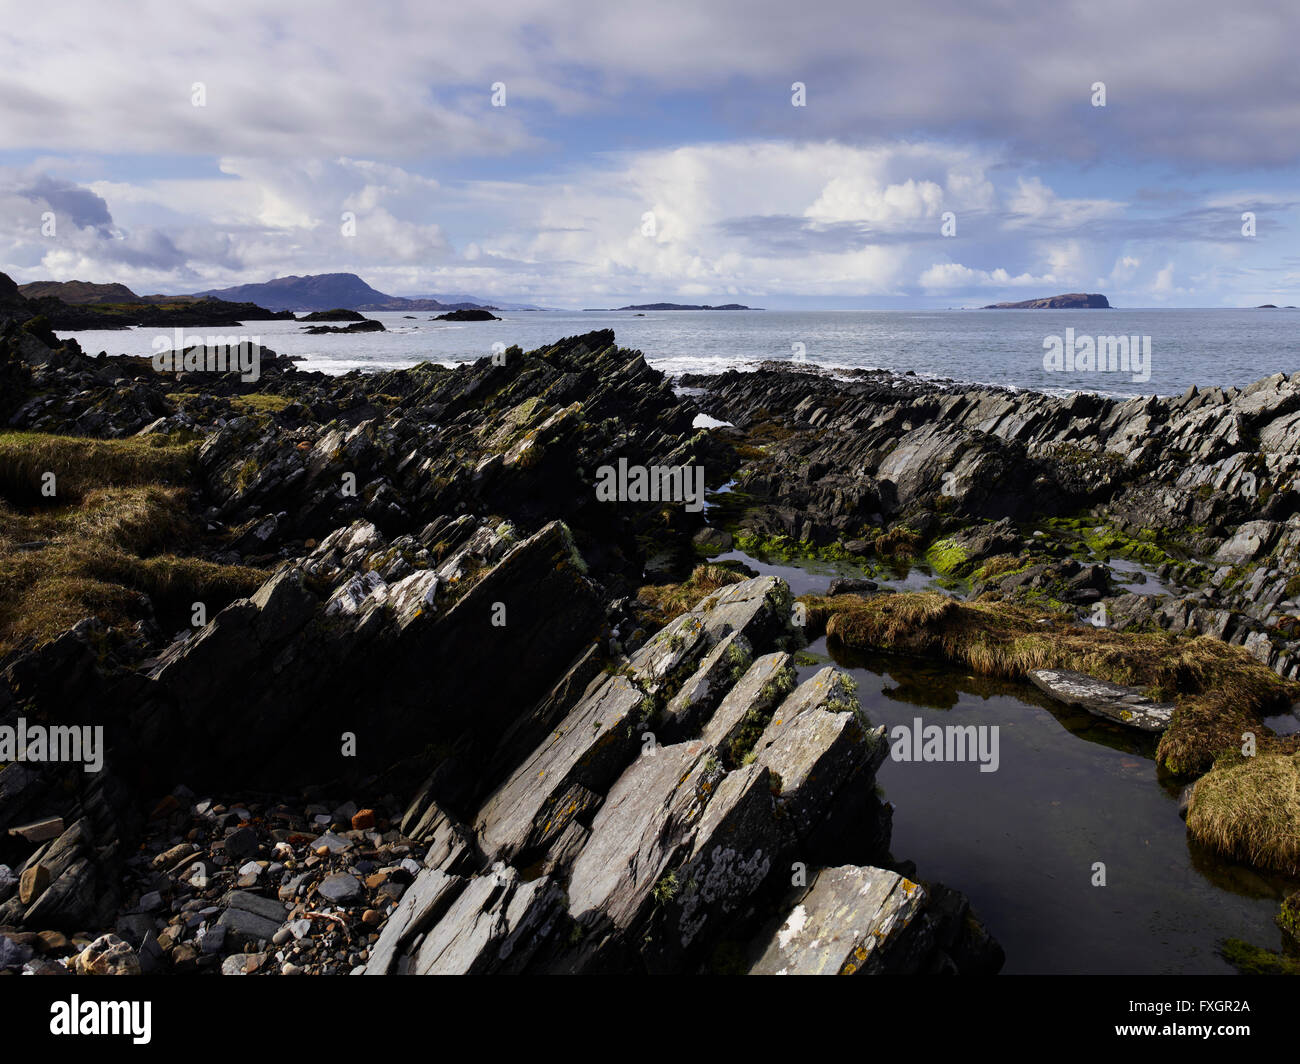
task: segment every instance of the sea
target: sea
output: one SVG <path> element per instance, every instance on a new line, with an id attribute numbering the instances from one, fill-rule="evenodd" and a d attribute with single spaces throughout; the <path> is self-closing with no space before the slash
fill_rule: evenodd
<path id="1" fill-rule="evenodd" d="M 304 367 L 332 374 L 408 367 L 426 361 L 452 365 L 492 355 L 495 344 L 517 345 L 526 351 L 593 330 L 612 329 L 620 346 L 641 351 L 649 363 L 670 375 L 752 369 L 766 359 L 813 363 L 833 369 L 882 369 L 904 374 L 1060 394 L 1083 390 L 1118 397 L 1182 394 L 1188 387 L 1243 386 L 1270 374 L 1300 372 L 1300 309 L 1113 309 L 1109 310 L 724 311 L 593 312 L 569 311 L 500 312 L 500 321 L 454 323 L 434 320 L 432 313 L 367 313 L 387 326 L 383 333 L 307 335 L 303 324 L 287 321 L 246 321 L 242 331 L 278 353 L 303 357 Z M 152 355 L 157 336 L 173 336 L 170 329 L 71 332 L 87 353 Z M 1144 353 L 1139 366 L 1099 370 L 1070 353 L 1098 349 L 1101 336 L 1123 336 Z M 1044 361 L 1063 349 L 1058 369 Z M 207 335 L 203 328 L 188 328 L 184 335 Z M 235 330 L 215 328 L 210 333 L 226 336 Z"/>

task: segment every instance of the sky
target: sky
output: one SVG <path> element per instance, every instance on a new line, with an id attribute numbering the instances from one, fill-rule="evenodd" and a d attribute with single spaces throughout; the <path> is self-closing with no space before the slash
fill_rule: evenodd
<path id="1" fill-rule="evenodd" d="M 660 301 L 813 309 L 961 307 L 1077 291 L 1101 292 L 1120 307 L 1210 307 L 1299 304 L 1300 6 L 1290 2 L 1178 0 L 912 0 L 902 3 L 766 0 L 491 0 L 487 4 L 144 0 L 122 5 L 96 0 L 0 0 L 0 268 L 16 280 L 122 282 L 140 294 L 193 292 L 294 274 L 353 272 L 389 295 L 459 294 L 572 309 Z"/>

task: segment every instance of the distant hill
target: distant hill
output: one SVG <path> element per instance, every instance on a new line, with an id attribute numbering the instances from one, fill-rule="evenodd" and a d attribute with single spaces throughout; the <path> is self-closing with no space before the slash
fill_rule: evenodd
<path id="1" fill-rule="evenodd" d="M 1109 309 L 1110 305 L 1106 296 L 1099 294 L 1072 293 L 1017 302 L 1000 303 L 985 306 L 980 309 Z"/>
<path id="2" fill-rule="evenodd" d="M 65 282 L 43 281 L 20 285 L 19 290 L 25 298 L 34 299 L 51 296 L 67 304 L 80 305 L 135 303 L 142 302 L 141 298 L 124 285 L 117 283 L 99 284 L 91 282 L 74 280 Z"/>
<path id="3" fill-rule="evenodd" d="M 39 282 L 19 287 L 6 275 L 0 272 L 0 321 L 10 319 L 22 322 L 41 319 L 42 328 L 69 331 L 125 329 L 134 326 L 156 327 L 239 326 L 243 321 L 294 317 L 288 312 L 272 312 L 256 305 L 190 297 L 138 297 L 121 285 L 97 285 L 87 282 L 67 282 L 69 294 L 83 297 L 107 294 L 118 297 L 121 301 L 70 303 L 51 292 L 49 285 L 60 291 L 59 282 Z M 43 293 L 25 297 L 20 288 L 33 289 Z"/>
<path id="4" fill-rule="evenodd" d="M 373 288 L 356 275 L 349 272 L 301 276 L 293 275 L 258 284 L 249 284 L 204 292 L 197 294 L 232 301 L 251 301 L 275 310 L 312 311 L 343 309 L 362 311 L 432 311 L 441 312 L 466 309 L 497 309 L 489 304 L 469 301 L 445 302 L 435 297 L 408 298 L 388 295 Z"/>
<path id="5" fill-rule="evenodd" d="M 358 309 L 361 305 L 383 303 L 391 298 L 371 287 L 355 274 L 345 273 L 302 276 L 293 275 L 274 279 L 268 282 L 249 284 L 202 292 L 196 294 L 236 302 L 253 302 L 273 310 L 303 310 Z"/>
<path id="6" fill-rule="evenodd" d="M 40 281 L 18 286 L 18 294 L 25 299 L 53 298 L 69 306 L 120 306 L 130 304 L 160 304 L 175 305 L 213 299 L 231 303 L 252 304 L 274 311 L 322 311 L 342 308 L 357 311 L 420 311 L 441 312 L 468 310 L 540 311 L 546 308 L 516 303 L 496 303 L 464 295 L 449 296 L 435 295 L 411 298 L 393 296 L 380 292 L 352 273 L 278 277 L 267 282 L 247 284 L 182 295 L 138 295 L 121 283 L 101 284 L 83 281 Z"/>

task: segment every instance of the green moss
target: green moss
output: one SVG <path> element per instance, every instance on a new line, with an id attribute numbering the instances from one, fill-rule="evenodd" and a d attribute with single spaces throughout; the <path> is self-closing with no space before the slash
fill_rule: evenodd
<path id="1" fill-rule="evenodd" d="M 1279 927 L 1289 939 L 1294 946 L 1300 947 L 1300 891 L 1296 891 L 1284 900 L 1276 920 Z"/>
<path id="2" fill-rule="evenodd" d="M 266 393 L 250 393 L 243 395 L 231 396 L 230 402 L 237 412 L 244 414 L 272 414 L 277 413 L 292 404 L 293 400 L 283 396 Z"/>
<path id="3" fill-rule="evenodd" d="M 652 892 L 655 901 L 664 905 L 675 897 L 679 888 L 677 878 L 674 872 L 670 872 L 657 883 Z"/>
<path id="4" fill-rule="evenodd" d="M 839 542 L 820 547 L 807 540 L 795 540 L 787 535 L 765 536 L 739 531 L 733 533 L 734 544 L 740 550 L 755 557 L 769 557 L 789 561 L 808 559 L 831 562 L 846 562 L 862 566 L 862 557 L 849 551 Z"/>
<path id="5" fill-rule="evenodd" d="M 1176 560 L 1160 544 L 1158 535 L 1153 530 L 1143 530 L 1134 538 L 1110 526 L 1098 525 L 1081 529 L 1081 537 L 1090 551 L 1099 558 L 1117 555 L 1154 567 Z"/>
<path id="6" fill-rule="evenodd" d="M 1300 975 L 1300 960 L 1289 958 L 1278 953 L 1254 946 L 1239 939 L 1229 938 L 1221 945 L 1220 952 L 1224 959 L 1241 973 L 1248 975 Z"/>
<path id="7" fill-rule="evenodd" d="M 926 560 L 936 572 L 945 576 L 960 576 L 969 563 L 966 549 L 950 539 L 946 538 L 937 541 L 931 545 L 926 552 Z"/>

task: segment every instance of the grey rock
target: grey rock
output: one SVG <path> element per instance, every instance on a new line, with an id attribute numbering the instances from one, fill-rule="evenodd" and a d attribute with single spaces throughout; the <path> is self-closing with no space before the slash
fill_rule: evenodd
<path id="1" fill-rule="evenodd" d="M 344 873 L 340 873 L 329 876 L 318 885 L 317 890 L 321 896 L 336 903 L 344 903 L 352 901 L 359 897 L 362 892 L 361 884 L 354 876 Z"/>
<path id="2" fill-rule="evenodd" d="M 862 974 L 889 971 L 889 955 L 921 913 L 927 896 L 923 887 L 891 871 L 868 867 L 846 866 L 821 870 L 804 896 L 769 941 L 750 974 Z"/>
<path id="3" fill-rule="evenodd" d="M 1150 732 L 1161 732 L 1168 727 L 1175 707 L 1171 704 L 1155 702 L 1136 688 L 1115 684 L 1080 673 L 1066 670 L 1044 670 L 1032 670 L 1028 675 L 1034 685 L 1062 703 L 1117 722 Z"/>
<path id="4" fill-rule="evenodd" d="M 450 876 L 437 869 L 426 869 L 417 876 L 397 907 L 388 917 L 371 952 L 366 966 L 367 974 L 384 975 L 390 972 L 398 955 L 406 950 L 413 939 L 440 916 L 466 882 L 459 877 Z"/>

